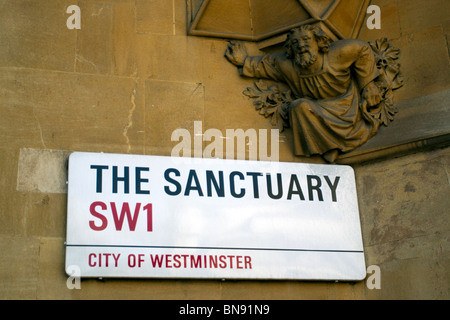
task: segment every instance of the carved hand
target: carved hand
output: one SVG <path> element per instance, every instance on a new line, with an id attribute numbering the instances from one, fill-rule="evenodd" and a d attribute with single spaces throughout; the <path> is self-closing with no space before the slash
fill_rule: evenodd
<path id="1" fill-rule="evenodd" d="M 381 102 L 382 98 L 380 89 L 376 86 L 374 82 L 370 82 L 363 90 L 362 93 L 362 97 L 367 103 L 369 107 L 372 107 L 377 105 Z"/>
<path id="2" fill-rule="evenodd" d="M 242 43 L 233 41 L 230 41 L 227 48 L 225 52 L 225 57 L 233 64 L 237 66 L 243 66 L 246 58 L 248 57 L 247 51 L 245 47 Z"/>

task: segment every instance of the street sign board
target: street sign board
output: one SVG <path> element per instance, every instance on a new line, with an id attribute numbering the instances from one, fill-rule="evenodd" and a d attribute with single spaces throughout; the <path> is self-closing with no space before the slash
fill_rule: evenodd
<path id="1" fill-rule="evenodd" d="M 69 158 L 66 258 L 66 270 L 73 266 L 79 267 L 81 277 L 130 278 L 278 279 L 313 280 L 363 280 L 366 274 L 354 172 L 350 166 L 252 161 L 169 157 L 75 152 Z"/>

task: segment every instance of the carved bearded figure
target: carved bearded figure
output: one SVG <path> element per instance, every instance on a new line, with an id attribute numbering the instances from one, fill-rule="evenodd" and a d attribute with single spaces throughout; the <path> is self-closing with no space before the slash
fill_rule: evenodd
<path id="1" fill-rule="evenodd" d="M 350 151 L 364 144 L 377 132 L 379 125 L 367 112 L 369 108 L 379 104 L 382 99 L 382 94 L 374 81 L 380 75 L 372 49 L 367 42 L 353 39 L 331 42 L 330 38 L 317 26 L 307 25 L 291 30 L 286 41 L 284 53 L 249 57 L 245 48 L 241 43 L 231 42 L 225 54 L 229 61 L 238 67 L 242 76 L 275 80 L 287 84 L 292 92 L 293 99 L 283 107 L 289 118 L 289 124 L 293 131 L 295 155 L 300 156 L 322 155 L 328 162 L 334 162 L 340 153 Z"/>

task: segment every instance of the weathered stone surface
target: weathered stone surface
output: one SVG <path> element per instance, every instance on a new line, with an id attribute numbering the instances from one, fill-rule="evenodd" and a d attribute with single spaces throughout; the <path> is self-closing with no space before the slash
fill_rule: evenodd
<path id="1" fill-rule="evenodd" d="M 67 164 L 69 153 L 62 151 L 39 150 L 33 149 L 21 149 L 20 153 L 18 173 L 17 190 L 23 192 L 56 193 L 67 193 L 67 186 L 65 181 L 67 181 Z"/>
<path id="2" fill-rule="evenodd" d="M 0 295 L 1 299 L 37 299 L 36 290 L 36 285 L 39 280 L 39 239 L 30 237 L 20 237 L 0 236 L 0 252 L 2 252 L 0 263 Z"/>
<path id="3" fill-rule="evenodd" d="M 92 1 L 80 1 L 78 5 L 82 11 L 82 23 L 81 30 L 77 31 L 77 39 L 75 55 L 75 71 L 78 72 L 100 74 L 108 74 L 112 73 L 113 67 L 113 54 L 114 38 L 113 29 L 114 9 L 114 5 L 108 2 Z"/>
<path id="4" fill-rule="evenodd" d="M 168 35 L 175 35 L 175 24 L 174 1 L 165 1 L 163 5 L 162 1 L 154 0 L 149 1 L 143 0 L 136 0 L 136 32 L 141 33 L 161 34 Z"/>
<path id="5" fill-rule="evenodd" d="M 5 136 L 10 138 L 5 140 L 4 147 L 37 147 L 48 149 L 77 150 L 111 152 L 122 152 L 126 153 L 131 151 L 130 141 L 135 139 L 133 153 L 142 153 L 143 145 L 143 135 L 138 132 L 143 129 L 142 105 L 138 103 L 138 86 L 135 80 L 131 78 L 57 72 L 28 69 L 13 69 L 2 70 L 0 77 L 2 100 L 2 109 L 7 114 L 1 120 L 4 124 L 1 129 Z M 21 125 L 6 119 L 17 119 Z"/>
<path id="6" fill-rule="evenodd" d="M 382 291 L 366 292 L 368 298 L 381 298 L 388 293 L 393 299 L 414 299 L 418 296 L 425 296 L 431 299 L 445 299 L 449 297 L 448 285 L 450 280 L 447 266 L 450 258 L 449 223 L 448 209 L 450 205 L 448 194 L 450 190 L 450 149 L 445 149 L 427 153 L 418 154 L 390 161 L 389 165 L 382 163 L 356 167 L 357 181 L 364 243 L 366 252 L 366 265 L 379 265 L 382 271 Z"/>
<path id="7" fill-rule="evenodd" d="M 402 49 L 402 54 L 400 60 L 402 67 L 402 73 L 405 81 L 408 85 L 396 91 L 396 101 L 400 101 L 414 98 L 449 89 L 450 83 L 450 63 L 448 53 L 446 36 L 443 32 L 442 25 L 438 25 L 433 27 L 419 29 L 413 33 L 403 34 L 402 37 L 392 41 L 393 45 Z"/>
<path id="8" fill-rule="evenodd" d="M 165 81 L 146 80 L 146 87 L 147 94 L 146 99 L 146 123 L 148 124 L 146 138 L 146 145 L 152 147 L 175 146 L 176 142 L 171 141 L 172 132 L 180 127 L 188 130 L 193 134 L 193 129 L 194 121 L 203 121 L 204 99 L 204 88 L 202 83 L 193 83 Z"/>
<path id="9" fill-rule="evenodd" d="M 73 71 L 74 67 L 74 50 L 77 39 L 77 32 L 72 30 L 68 30 L 66 26 L 66 19 L 70 16 L 66 14 L 66 8 L 71 5 L 75 1 L 67 0 L 46 0 L 38 1 L 20 0 L 14 1 L 4 0 L 0 2 L 0 42 L 2 45 L 0 48 L 0 67 L 22 67 L 40 69 L 46 69 L 66 71 Z"/>

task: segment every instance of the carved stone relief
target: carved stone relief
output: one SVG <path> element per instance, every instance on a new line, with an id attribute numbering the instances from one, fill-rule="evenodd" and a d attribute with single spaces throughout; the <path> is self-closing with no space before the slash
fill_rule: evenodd
<path id="1" fill-rule="evenodd" d="M 260 79 L 253 88 L 249 88 L 243 93 L 254 99 L 254 104 L 259 113 L 271 119 L 272 124 L 283 130 L 288 127 L 293 130 L 294 144 L 294 153 L 298 156 L 307 156 L 320 155 L 328 162 L 335 162 L 340 154 L 349 152 L 361 146 L 374 136 L 381 126 L 388 126 L 397 111 L 393 103 L 393 91 L 403 86 L 398 62 L 399 50 L 392 47 L 385 38 L 369 44 L 361 40 L 351 39 L 333 41 L 317 24 L 301 26 L 290 31 L 284 45 L 284 52 L 252 57 L 248 55 L 243 43 L 231 41 L 225 53 L 226 58 L 233 64 L 237 66 L 242 76 Z M 269 83 L 262 79 L 274 80 L 276 84 Z"/>

